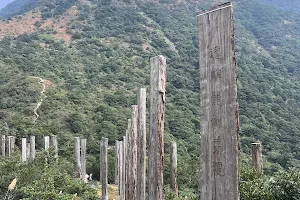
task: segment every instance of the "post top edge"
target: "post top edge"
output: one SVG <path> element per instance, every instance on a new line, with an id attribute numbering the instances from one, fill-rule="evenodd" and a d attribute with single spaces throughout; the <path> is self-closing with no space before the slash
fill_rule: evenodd
<path id="1" fill-rule="evenodd" d="M 204 10 L 204 11 L 198 13 L 197 16 L 197 17 L 208 14 L 212 12 L 213 12 L 229 7 L 233 7 L 232 2 L 228 2 L 215 6 L 208 10 Z"/>
<path id="2" fill-rule="evenodd" d="M 260 142 L 254 142 L 256 143 L 251 143 L 251 145 L 258 145 L 263 143 Z"/>

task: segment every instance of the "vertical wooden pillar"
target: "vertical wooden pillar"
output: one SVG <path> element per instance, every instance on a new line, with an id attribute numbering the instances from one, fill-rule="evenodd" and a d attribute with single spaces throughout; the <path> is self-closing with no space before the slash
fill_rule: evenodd
<path id="1" fill-rule="evenodd" d="M 131 171 L 132 173 L 131 166 L 131 155 L 132 151 L 131 146 L 131 119 L 128 119 L 128 126 L 126 132 L 126 139 L 127 143 L 126 156 L 127 157 L 126 162 L 126 195 L 125 199 L 127 200 L 131 199 Z"/>
<path id="2" fill-rule="evenodd" d="M 131 199 L 137 199 L 137 133 L 138 129 L 137 125 L 138 121 L 138 106 L 133 104 L 132 109 L 131 128 L 131 142 L 130 140 L 131 146 L 131 159 L 130 157 L 131 165 Z"/>
<path id="3" fill-rule="evenodd" d="M 101 168 L 102 176 L 102 200 L 108 200 L 108 176 L 107 178 L 108 172 L 107 153 L 108 143 L 108 139 L 106 138 L 102 138 L 102 164 Z"/>
<path id="4" fill-rule="evenodd" d="M 163 175 L 164 167 L 163 163 L 164 157 L 164 129 L 165 107 L 165 98 L 166 76 L 166 60 L 164 56 L 158 56 L 150 59 L 151 72 L 150 77 L 150 124 L 149 147 L 149 158 L 148 190 L 148 199 L 163 200 Z"/>
<path id="5" fill-rule="evenodd" d="M 177 177 L 177 146 L 176 142 L 171 142 L 170 145 L 170 169 L 171 173 L 170 182 L 170 188 L 172 192 L 178 196 L 178 192 Z"/>
<path id="6" fill-rule="evenodd" d="M 36 155 L 35 142 L 35 136 L 30 136 L 30 161 L 33 161 L 34 160 Z"/>
<path id="7" fill-rule="evenodd" d="M 262 147 L 261 143 L 252 143 L 252 162 L 253 166 L 258 173 L 262 173 L 263 167 L 262 149 Z"/>
<path id="8" fill-rule="evenodd" d="M 58 147 L 57 136 L 55 135 L 51 135 L 51 148 L 53 148 L 55 152 L 55 158 L 59 157 L 58 156 Z"/>
<path id="9" fill-rule="evenodd" d="M 27 160 L 27 139 L 26 138 L 22 138 L 22 162 L 26 162 Z"/>
<path id="10" fill-rule="evenodd" d="M 30 144 L 31 143 L 27 142 L 26 147 L 26 160 L 30 160 Z"/>
<path id="11" fill-rule="evenodd" d="M 1 137 L 1 154 L 4 158 L 6 155 L 6 137 L 7 136 L 3 135 Z"/>
<path id="12" fill-rule="evenodd" d="M 237 85 L 237 68 L 235 60 L 234 28 L 233 25 L 233 9 L 231 3 L 225 3 L 202 13 L 197 16 L 198 20 L 199 36 L 200 90 L 202 118 L 201 123 L 201 151 L 200 158 L 201 162 L 200 169 L 200 186 L 201 200 L 206 200 L 210 199 L 217 200 L 239 200 L 238 175 L 238 131 L 239 127 L 238 116 Z"/>
<path id="13" fill-rule="evenodd" d="M 127 158 L 126 149 L 127 142 L 126 141 L 126 136 L 123 136 L 123 147 L 122 152 L 123 156 L 122 154 L 123 159 L 122 172 L 122 183 L 121 188 L 122 186 L 122 192 L 120 194 L 120 200 L 125 200 L 126 188 L 126 162 Z"/>
<path id="14" fill-rule="evenodd" d="M 99 172 L 100 170 L 99 177 L 100 182 L 102 185 L 102 166 L 103 162 L 102 157 L 103 141 L 101 139 L 100 141 L 100 152 L 99 159 L 100 161 L 99 165 L 100 163 Z"/>
<path id="15" fill-rule="evenodd" d="M 49 149 L 50 145 L 50 140 L 49 136 L 44 136 L 44 140 L 45 150 L 47 151 Z"/>
<path id="16" fill-rule="evenodd" d="M 123 186 L 122 188 L 123 182 L 123 178 L 122 180 L 123 172 L 123 141 L 120 141 L 119 144 L 119 150 L 118 154 L 119 160 L 118 172 L 119 170 L 118 184 L 120 199 L 121 197 L 122 192 L 123 194 Z"/>
<path id="17" fill-rule="evenodd" d="M 80 158 L 81 162 L 81 170 L 82 178 L 85 178 L 86 172 L 86 144 L 87 140 L 85 139 L 81 139 L 81 160 Z"/>
<path id="18" fill-rule="evenodd" d="M 15 137 L 13 136 L 8 136 L 8 157 L 11 157 L 12 156 L 14 152 L 15 142 Z"/>
<path id="19" fill-rule="evenodd" d="M 116 186 L 117 184 L 118 186 L 119 176 L 119 142 L 117 139 L 115 142 L 115 182 L 114 180 Z"/>
<path id="20" fill-rule="evenodd" d="M 75 137 L 75 160 L 74 164 L 75 168 L 75 177 L 78 178 L 82 178 L 81 164 L 80 155 L 80 139 L 79 137 Z"/>
<path id="21" fill-rule="evenodd" d="M 138 151 L 137 160 L 138 160 L 137 165 L 137 200 L 145 200 L 146 198 L 146 191 L 145 193 L 146 187 L 146 88 L 140 88 L 138 95 L 138 131 L 137 142 L 138 140 L 137 147 L 137 153 Z"/>

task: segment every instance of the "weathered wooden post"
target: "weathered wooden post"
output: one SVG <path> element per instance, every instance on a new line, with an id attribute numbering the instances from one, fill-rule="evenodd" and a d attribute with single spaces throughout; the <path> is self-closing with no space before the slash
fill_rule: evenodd
<path id="1" fill-rule="evenodd" d="M 137 139 L 138 143 L 137 144 L 137 153 L 138 151 L 137 160 L 137 200 L 145 200 L 146 198 L 146 191 L 145 193 L 146 187 L 146 88 L 140 88 L 139 92 L 138 93 L 138 134 Z"/>
<path id="2" fill-rule="evenodd" d="M 138 121 L 138 107 L 137 105 L 133 105 L 132 108 L 131 127 L 131 133 L 130 131 L 131 138 L 131 142 L 130 140 L 131 146 L 131 159 L 130 157 L 131 165 L 131 199 L 137 199 L 137 133 L 138 129 L 137 125 Z"/>
<path id="3" fill-rule="evenodd" d="M 120 194 L 120 200 L 125 200 L 126 190 L 126 162 L 127 158 L 126 149 L 127 144 L 126 140 L 126 136 L 123 136 L 123 148 L 122 152 L 123 156 L 122 154 L 123 159 L 122 172 L 122 183 L 121 188 L 122 186 L 122 192 Z"/>
<path id="4" fill-rule="evenodd" d="M 252 162 L 253 166 L 255 169 L 259 174 L 262 173 L 263 167 L 262 149 L 262 144 L 260 143 L 252 143 Z"/>
<path id="5" fill-rule="evenodd" d="M 132 173 L 131 166 L 131 152 L 132 154 L 131 147 L 131 119 L 128 119 L 128 126 L 126 132 L 126 141 L 127 145 L 126 150 L 126 183 L 126 195 L 125 199 L 131 199 L 131 171 Z"/>
<path id="6" fill-rule="evenodd" d="M 44 136 L 44 139 L 45 149 L 47 152 L 50 146 L 50 140 L 49 136 Z"/>
<path id="7" fill-rule="evenodd" d="M 26 138 L 22 138 L 22 162 L 26 162 L 27 160 L 27 139 Z"/>
<path id="8" fill-rule="evenodd" d="M 166 60 L 164 56 L 158 56 L 150 59 L 151 72 L 150 77 L 150 123 L 149 146 L 149 156 L 148 158 L 149 162 L 148 185 L 148 199 L 163 200 L 163 175 L 164 167 L 163 163 L 164 157 L 164 129 L 165 107 L 165 98 L 166 76 Z"/>
<path id="9" fill-rule="evenodd" d="M 108 176 L 107 178 L 108 172 L 107 153 L 108 143 L 108 139 L 106 138 L 102 138 L 102 164 L 101 168 L 102 178 L 102 200 L 108 200 Z"/>
<path id="10" fill-rule="evenodd" d="M 178 196 L 178 192 L 177 177 L 177 146 L 176 142 L 171 142 L 170 145 L 170 169 L 171 173 L 170 182 L 170 188 L 172 192 Z"/>
<path id="11" fill-rule="evenodd" d="M 35 142 L 35 136 L 30 136 L 30 161 L 33 161 L 34 160 L 36 155 Z"/>
<path id="12" fill-rule="evenodd" d="M 123 194 L 123 187 L 122 189 L 123 183 L 123 178 L 122 180 L 123 172 L 123 141 L 120 141 L 119 144 L 119 150 L 118 154 L 119 160 L 118 172 L 119 170 L 118 184 L 120 199 L 121 197 L 122 192 Z"/>
<path id="13" fill-rule="evenodd" d="M 28 141 L 26 144 L 26 160 L 29 160 L 30 158 L 30 144 Z"/>
<path id="14" fill-rule="evenodd" d="M 57 136 L 55 135 L 51 135 L 51 148 L 53 148 L 55 152 L 55 157 L 57 160 L 58 154 L 58 147 Z"/>
<path id="15" fill-rule="evenodd" d="M 233 9 L 231 3 L 226 3 L 215 7 L 198 15 L 199 40 L 200 64 L 200 90 L 202 118 L 201 125 L 202 129 L 201 133 L 201 151 L 200 158 L 201 162 L 200 169 L 200 200 L 206 200 L 210 199 L 219 200 L 239 200 L 238 175 L 238 132 L 239 128 L 238 115 L 237 86 L 237 68 L 235 60 L 235 53 L 233 19 Z"/>
<path id="16" fill-rule="evenodd" d="M 6 137 L 7 136 L 3 135 L 1 137 L 1 153 L 4 158 L 6 155 Z"/>
<path id="17" fill-rule="evenodd" d="M 75 137 L 75 164 L 74 162 L 75 168 L 75 177 L 78 178 L 82 178 L 81 164 L 80 155 L 80 139 L 79 137 Z"/>
<path id="18" fill-rule="evenodd" d="M 8 136 L 8 157 L 11 157 L 13 155 L 15 146 L 15 137 L 13 136 Z"/>
<path id="19" fill-rule="evenodd" d="M 99 162 L 100 166 L 99 171 L 100 171 L 99 176 L 100 183 L 102 184 L 102 162 L 103 164 L 102 157 L 103 142 L 101 138 L 100 143 L 100 153 L 99 157 L 100 163 Z"/>
<path id="20" fill-rule="evenodd" d="M 86 144 L 87 140 L 85 139 L 81 139 L 81 160 L 80 158 L 81 162 L 81 170 L 82 178 L 85 178 L 86 172 Z"/>
<path id="21" fill-rule="evenodd" d="M 119 142 L 117 139 L 115 142 L 115 185 L 118 185 L 119 177 Z"/>

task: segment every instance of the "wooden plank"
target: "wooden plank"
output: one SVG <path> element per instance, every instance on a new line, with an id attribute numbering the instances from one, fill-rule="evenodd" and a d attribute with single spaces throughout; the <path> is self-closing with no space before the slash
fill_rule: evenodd
<path id="1" fill-rule="evenodd" d="M 128 126 L 126 132 L 127 140 L 126 138 L 127 143 L 126 156 L 127 154 L 126 167 L 126 195 L 125 199 L 127 200 L 131 199 L 131 166 L 131 133 L 131 119 L 128 119 Z"/>
<path id="2" fill-rule="evenodd" d="M 170 188 L 173 193 L 177 196 L 178 196 L 178 192 L 177 177 L 177 146 L 176 142 L 171 142 L 170 145 L 170 169 L 171 173 L 170 182 Z"/>
<path id="3" fill-rule="evenodd" d="M 82 178 L 81 164 L 80 157 L 80 139 L 79 137 L 75 137 L 75 160 L 74 164 L 75 168 L 75 177 L 78 178 Z"/>
<path id="4" fill-rule="evenodd" d="M 126 164 L 127 156 L 126 152 L 127 147 L 126 147 L 127 145 L 126 136 L 123 136 L 123 149 L 122 153 L 123 161 L 122 172 L 123 170 L 122 175 L 122 180 L 123 184 L 121 185 L 122 189 L 122 191 L 120 195 L 120 200 L 125 200 L 126 192 Z"/>
<path id="5" fill-rule="evenodd" d="M 252 146 L 252 163 L 255 170 L 260 174 L 262 173 L 263 169 L 263 165 L 262 148 L 262 144 L 260 143 L 253 143 L 251 144 Z"/>
<path id="6" fill-rule="evenodd" d="M 146 191 L 145 193 L 146 187 L 146 88 L 140 88 L 138 94 L 138 131 L 137 142 L 138 140 L 137 147 L 137 153 L 138 151 L 137 160 L 138 160 L 137 167 L 137 200 L 145 200 L 146 198 Z"/>
<path id="7" fill-rule="evenodd" d="M 1 137 L 1 154 L 4 158 L 6 155 L 6 137 L 7 136 L 3 135 Z"/>
<path id="8" fill-rule="evenodd" d="M 35 136 L 30 136 L 30 161 L 33 161 L 34 160 L 36 155 L 35 140 Z"/>
<path id="9" fill-rule="evenodd" d="M 50 137 L 48 136 L 44 136 L 44 140 L 45 150 L 47 151 L 49 149 L 50 145 Z"/>
<path id="10" fill-rule="evenodd" d="M 231 3 L 226 3 L 198 15 L 199 40 L 200 64 L 200 90 L 202 119 L 201 124 L 202 129 L 201 134 L 201 151 L 200 158 L 201 162 L 200 169 L 200 186 L 201 200 L 207 200 L 211 199 L 216 200 L 239 200 L 238 177 L 238 131 L 239 127 L 238 118 L 237 85 L 237 68 L 235 60 L 233 18 L 233 9 Z"/>
<path id="11" fill-rule="evenodd" d="M 85 139 L 81 139 L 81 153 L 80 157 L 81 165 L 81 170 L 82 178 L 84 178 L 85 180 L 86 170 L 86 146 L 87 140 Z"/>
<path id="12" fill-rule="evenodd" d="M 55 152 L 55 159 L 57 159 L 58 155 L 58 147 L 57 136 L 55 135 L 51 135 L 51 148 L 53 148 Z"/>
<path id="13" fill-rule="evenodd" d="M 108 164 L 107 155 L 108 143 L 108 139 L 106 138 L 102 138 L 102 160 L 103 162 L 101 167 L 103 168 L 101 169 L 102 175 L 102 200 L 108 200 Z"/>
<path id="14" fill-rule="evenodd" d="M 27 159 L 25 160 L 29 160 L 30 158 L 30 144 L 31 143 L 27 142 L 26 147 L 26 157 Z"/>
<path id="15" fill-rule="evenodd" d="M 22 138 L 22 162 L 26 162 L 27 160 L 27 139 L 26 138 Z"/>
<path id="16" fill-rule="evenodd" d="M 137 133 L 138 129 L 137 125 L 138 121 L 138 107 L 137 105 L 133 105 L 132 108 L 131 127 L 131 133 L 130 131 L 131 137 L 131 142 L 130 140 L 131 146 L 131 156 L 130 160 L 131 164 L 130 170 L 131 168 L 131 179 L 130 177 L 131 183 L 130 181 L 131 187 L 131 199 L 136 199 L 137 197 Z"/>
<path id="17" fill-rule="evenodd" d="M 115 142 L 115 185 L 120 185 L 118 184 L 119 180 L 119 142 L 117 139 Z"/>
<path id="18" fill-rule="evenodd" d="M 8 146 L 7 144 L 8 148 L 8 157 L 11 157 L 13 155 L 15 146 L 15 137 L 13 136 L 8 136 Z"/>
<path id="19" fill-rule="evenodd" d="M 123 187 L 122 189 L 123 181 L 122 177 L 123 175 L 123 169 L 122 171 L 123 167 L 123 141 L 119 141 L 119 149 L 118 153 L 119 161 L 118 170 L 119 172 L 118 177 L 119 175 L 118 180 L 118 182 L 119 194 L 121 198 L 121 193 L 123 193 Z"/>
<path id="20" fill-rule="evenodd" d="M 163 176 L 164 166 L 163 162 L 164 158 L 164 129 L 165 107 L 165 98 L 166 76 L 166 60 L 164 56 L 158 56 L 150 59 L 151 72 L 150 73 L 150 123 L 149 146 L 149 158 L 148 190 L 148 199 L 163 200 Z"/>

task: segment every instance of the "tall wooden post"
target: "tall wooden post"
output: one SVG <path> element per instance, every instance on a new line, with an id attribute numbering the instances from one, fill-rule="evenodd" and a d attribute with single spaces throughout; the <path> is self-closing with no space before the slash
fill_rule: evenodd
<path id="1" fill-rule="evenodd" d="M 30 161 L 33 161 L 34 160 L 36 155 L 35 142 L 35 136 L 30 136 Z"/>
<path id="2" fill-rule="evenodd" d="M 44 140 L 45 148 L 46 152 L 49 148 L 50 146 L 50 140 L 49 136 L 44 136 Z"/>
<path id="3" fill-rule="evenodd" d="M 233 9 L 231 3 L 225 3 L 210 10 L 202 13 L 197 16 L 198 20 L 199 35 L 200 69 L 200 90 L 202 118 L 201 125 L 202 129 L 201 142 L 201 151 L 200 158 L 201 162 L 200 171 L 200 186 L 201 200 L 206 200 L 210 199 L 219 200 L 239 200 L 238 175 L 238 131 L 239 127 L 238 116 L 237 85 L 237 68 L 235 60 L 235 53 L 233 21 Z"/>
<path id="4" fill-rule="evenodd" d="M 126 195 L 125 199 L 127 200 L 131 199 L 131 158 L 131 152 L 132 154 L 131 147 L 131 119 L 128 119 L 128 127 L 126 131 L 126 139 L 127 143 L 126 154 L 127 159 L 126 157 Z"/>
<path id="5" fill-rule="evenodd" d="M 121 195 L 123 192 L 123 178 L 122 180 L 123 172 L 123 141 L 120 141 L 119 144 L 119 150 L 118 154 L 119 160 L 118 172 L 119 170 L 118 184 L 120 199 L 122 195 Z"/>
<path id="6" fill-rule="evenodd" d="M 26 162 L 27 160 L 27 139 L 26 138 L 22 138 L 22 162 Z"/>
<path id="7" fill-rule="evenodd" d="M 164 157 L 164 129 L 165 107 L 165 99 L 166 77 L 166 60 L 164 56 L 158 56 L 150 59 L 151 72 L 150 77 L 150 124 L 149 147 L 149 168 L 148 181 L 149 185 L 148 190 L 148 199 L 163 200 L 163 175 L 164 167 L 163 163 Z"/>
<path id="8" fill-rule="evenodd" d="M 140 88 L 138 95 L 138 131 L 137 142 L 138 140 L 137 147 L 137 153 L 138 151 L 137 160 L 137 200 L 145 200 L 146 198 L 146 191 L 145 193 L 146 187 L 146 88 Z"/>
<path id="9" fill-rule="evenodd" d="M 123 156 L 122 154 L 123 159 L 122 172 L 122 183 L 121 188 L 122 186 L 122 192 L 120 194 L 120 200 L 125 200 L 126 190 L 126 165 L 127 159 L 126 148 L 127 144 L 126 140 L 126 136 L 123 136 L 123 148 L 122 152 Z"/>
<path id="10" fill-rule="evenodd" d="M 261 143 L 252 143 L 252 162 L 253 166 L 258 173 L 262 173 L 263 167 L 262 149 L 262 147 Z"/>
<path id="11" fill-rule="evenodd" d="M 3 135 L 1 137 L 1 154 L 4 158 L 6 155 L 6 137 L 7 136 Z"/>
<path id="12" fill-rule="evenodd" d="M 106 138 L 102 138 L 102 164 L 101 168 L 102 178 L 102 200 L 108 200 L 108 176 L 107 178 L 108 172 L 107 153 L 108 143 L 108 139 Z"/>
<path id="13" fill-rule="evenodd" d="M 170 188 L 172 192 L 178 196 L 178 192 L 177 177 L 177 146 L 176 142 L 171 142 L 170 145 L 170 169 L 171 173 L 170 182 Z"/>
<path id="14" fill-rule="evenodd" d="M 30 144 L 31 143 L 27 142 L 26 147 L 26 160 L 29 160 L 30 158 Z"/>
<path id="15" fill-rule="evenodd" d="M 118 185 L 119 177 L 119 142 L 117 139 L 115 142 L 115 184 Z"/>
<path id="16" fill-rule="evenodd" d="M 82 173 L 81 173 L 83 178 L 85 178 L 86 172 L 86 144 L 87 140 L 85 139 L 81 139 L 81 167 Z"/>
<path id="17" fill-rule="evenodd" d="M 14 152 L 15 142 L 15 137 L 13 136 L 8 136 L 8 157 L 11 157 L 12 156 Z"/>
<path id="18" fill-rule="evenodd" d="M 131 146 L 131 156 L 130 160 L 131 164 L 131 184 L 131 199 L 137 199 L 137 133 L 138 129 L 137 125 L 138 121 L 138 106 L 133 104 L 132 109 L 131 128 L 131 133 L 130 131 L 131 137 L 131 142 L 130 140 Z"/>
<path id="19" fill-rule="evenodd" d="M 81 164 L 80 155 L 80 139 L 79 137 L 75 137 L 75 163 L 74 161 L 75 169 L 75 177 L 78 178 L 82 178 Z"/>
<path id="20" fill-rule="evenodd" d="M 58 156 L 58 147 L 57 136 L 55 135 L 51 135 L 51 148 L 53 148 L 55 152 L 55 158 L 59 157 Z"/>
<path id="21" fill-rule="evenodd" d="M 103 163 L 102 156 L 103 142 L 101 138 L 100 143 L 100 153 L 99 158 L 100 162 L 99 165 L 100 163 L 99 172 L 100 170 L 99 177 L 100 182 L 102 185 L 102 165 Z"/>

